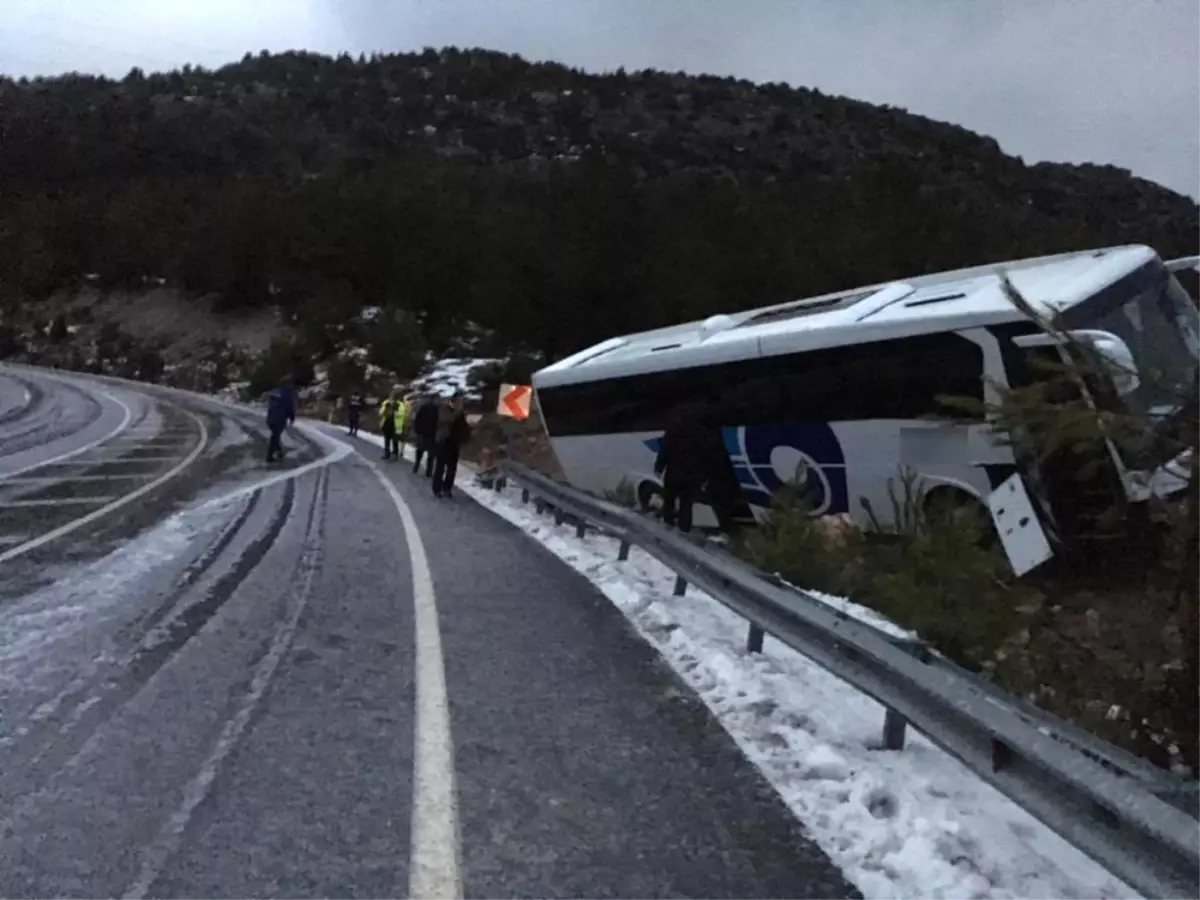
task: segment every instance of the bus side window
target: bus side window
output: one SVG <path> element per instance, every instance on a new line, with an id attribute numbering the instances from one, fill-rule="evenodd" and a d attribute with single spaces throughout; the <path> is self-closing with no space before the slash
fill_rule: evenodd
<path id="1" fill-rule="evenodd" d="M 715 404 L 719 421 L 722 426 L 776 424 L 784 417 L 785 412 L 778 379 L 764 376 L 729 382 L 722 386 L 714 386 Z"/>
<path id="2" fill-rule="evenodd" d="M 951 411 L 938 400 L 943 396 L 983 399 L 983 352 L 974 344 L 954 334 L 941 334 L 810 352 L 796 357 L 794 369 L 780 373 L 779 384 L 785 416 L 792 420 L 859 421 L 885 419 L 904 420 L 946 417 Z M 954 418 L 982 418 L 982 411 L 973 414 L 955 409 Z"/>

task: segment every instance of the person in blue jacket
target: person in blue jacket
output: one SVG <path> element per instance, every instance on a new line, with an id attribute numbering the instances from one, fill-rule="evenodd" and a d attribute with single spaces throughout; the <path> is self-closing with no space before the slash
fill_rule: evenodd
<path id="1" fill-rule="evenodd" d="M 267 453 L 267 462 L 270 463 L 282 458 L 283 452 L 281 437 L 284 430 L 288 425 L 294 424 L 296 413 L 296 397 L 291 378 L 287 377 L 280 385 L 268 394 L 267 415 L 267 423 L 270 435 Z"/>

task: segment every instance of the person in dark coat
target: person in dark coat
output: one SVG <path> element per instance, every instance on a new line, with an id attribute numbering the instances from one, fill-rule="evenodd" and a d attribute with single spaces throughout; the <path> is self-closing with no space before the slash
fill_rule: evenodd
<path id="1" fill-rule="evenodd" d="M 365 404 L 363 396 L 359 393 L 354 393 L 349 397 L 347 405 L 349 433 L 350 436 L 357 436 L 359 431 L 361 416 Z"/>
<path id="2" fill-rule="evenodd" d="M 438 410 L 437 429 L 435 436 L 435 446 L 436 458 L 433 477 L 433 490 L 435 497 L 451 499 L 461 448 L 470 437 L 471 429 L 466 419 L 461 394 L 456 394 L 452 399 Z"/>
<path id="3" fill-rule="evenodd" d="M 415 440 L 415 459 L 412 472 L 418 473 L 423 456 L 426 460 L 425 477 L 432 477 L 436 456 L 435 445 L 437 429 L 439 405 L 434 397 L 425 397 L 418 406 L 413 417 L 412 429 Z"/>
<path id="4" fill-rule="evenodd" d="M 296 398 L 291 378 L 286 378 L 280 385 L 268 394 L 267 411 L 267 424 L 270 434 L 267 452 L 267 462 L 270 463 L 282 458 L 283 452 L 281 437 L 285 428 L 294 423 L 296 414 Z"/>
<path id="5" fill-rule="evenodd" d="M 679 410 L 669 423 L 664 435 L 655 464 L 655 473 L 663 477 L 663 521 L 669 527 L 677 525 L 682 532 L 691 531 L 693 520 L 693 507 L 703 487 L 711 481 L 716 485 L 724 456 L 719 429 L 712 423 L 705 407 L 690 406 Z M 724 501 L 715 505 L 720 520 L 724 520 Z"/>

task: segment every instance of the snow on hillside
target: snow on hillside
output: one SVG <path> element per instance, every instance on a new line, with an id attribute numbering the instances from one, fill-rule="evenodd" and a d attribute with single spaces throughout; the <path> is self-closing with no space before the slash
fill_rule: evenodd
<path id="1" fill-rule="evenodd" d="M 448 396 L 461 391 L 468 399 L 479 400 L 481 395 L 471 387 L 471 375 L 478 370 L 487 366 L 501 364 L 504 360 L 489 358 L 447 358 L 432 361 L 428 368 L 411 383 L 412 390 Z"/>

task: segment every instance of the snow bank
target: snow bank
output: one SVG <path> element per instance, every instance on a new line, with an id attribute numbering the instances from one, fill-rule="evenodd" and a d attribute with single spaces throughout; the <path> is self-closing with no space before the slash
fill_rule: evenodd
<path id="1" fill-rule="evenodd" d="M 911 732 L 906 750 L 895 752 L 878 749 L 885 710 L 802 656 L 767 637 L 762 655 L 745 653 L 746 622 L 709 597 L 691 588 L 683 598 L 671 595 L 675 574 L 635 547 L 626 563 L 617 563 L 617 541 L 596 534 L 577 540 L 573 530 L 520 504 L 516 489 L 497 495 L 462 478 L 462 489 L 484 506 L 517 526 L 591 580 L 630 620 L 698 694 L 747 755 L 766 776 L 823 849 L 867 898 L 1110 898 L 1139 896 L 918 734 Z M 848 614 L 901 634 L 903 630 L 845 599 L 824 595 L 821 599 Z"/>

